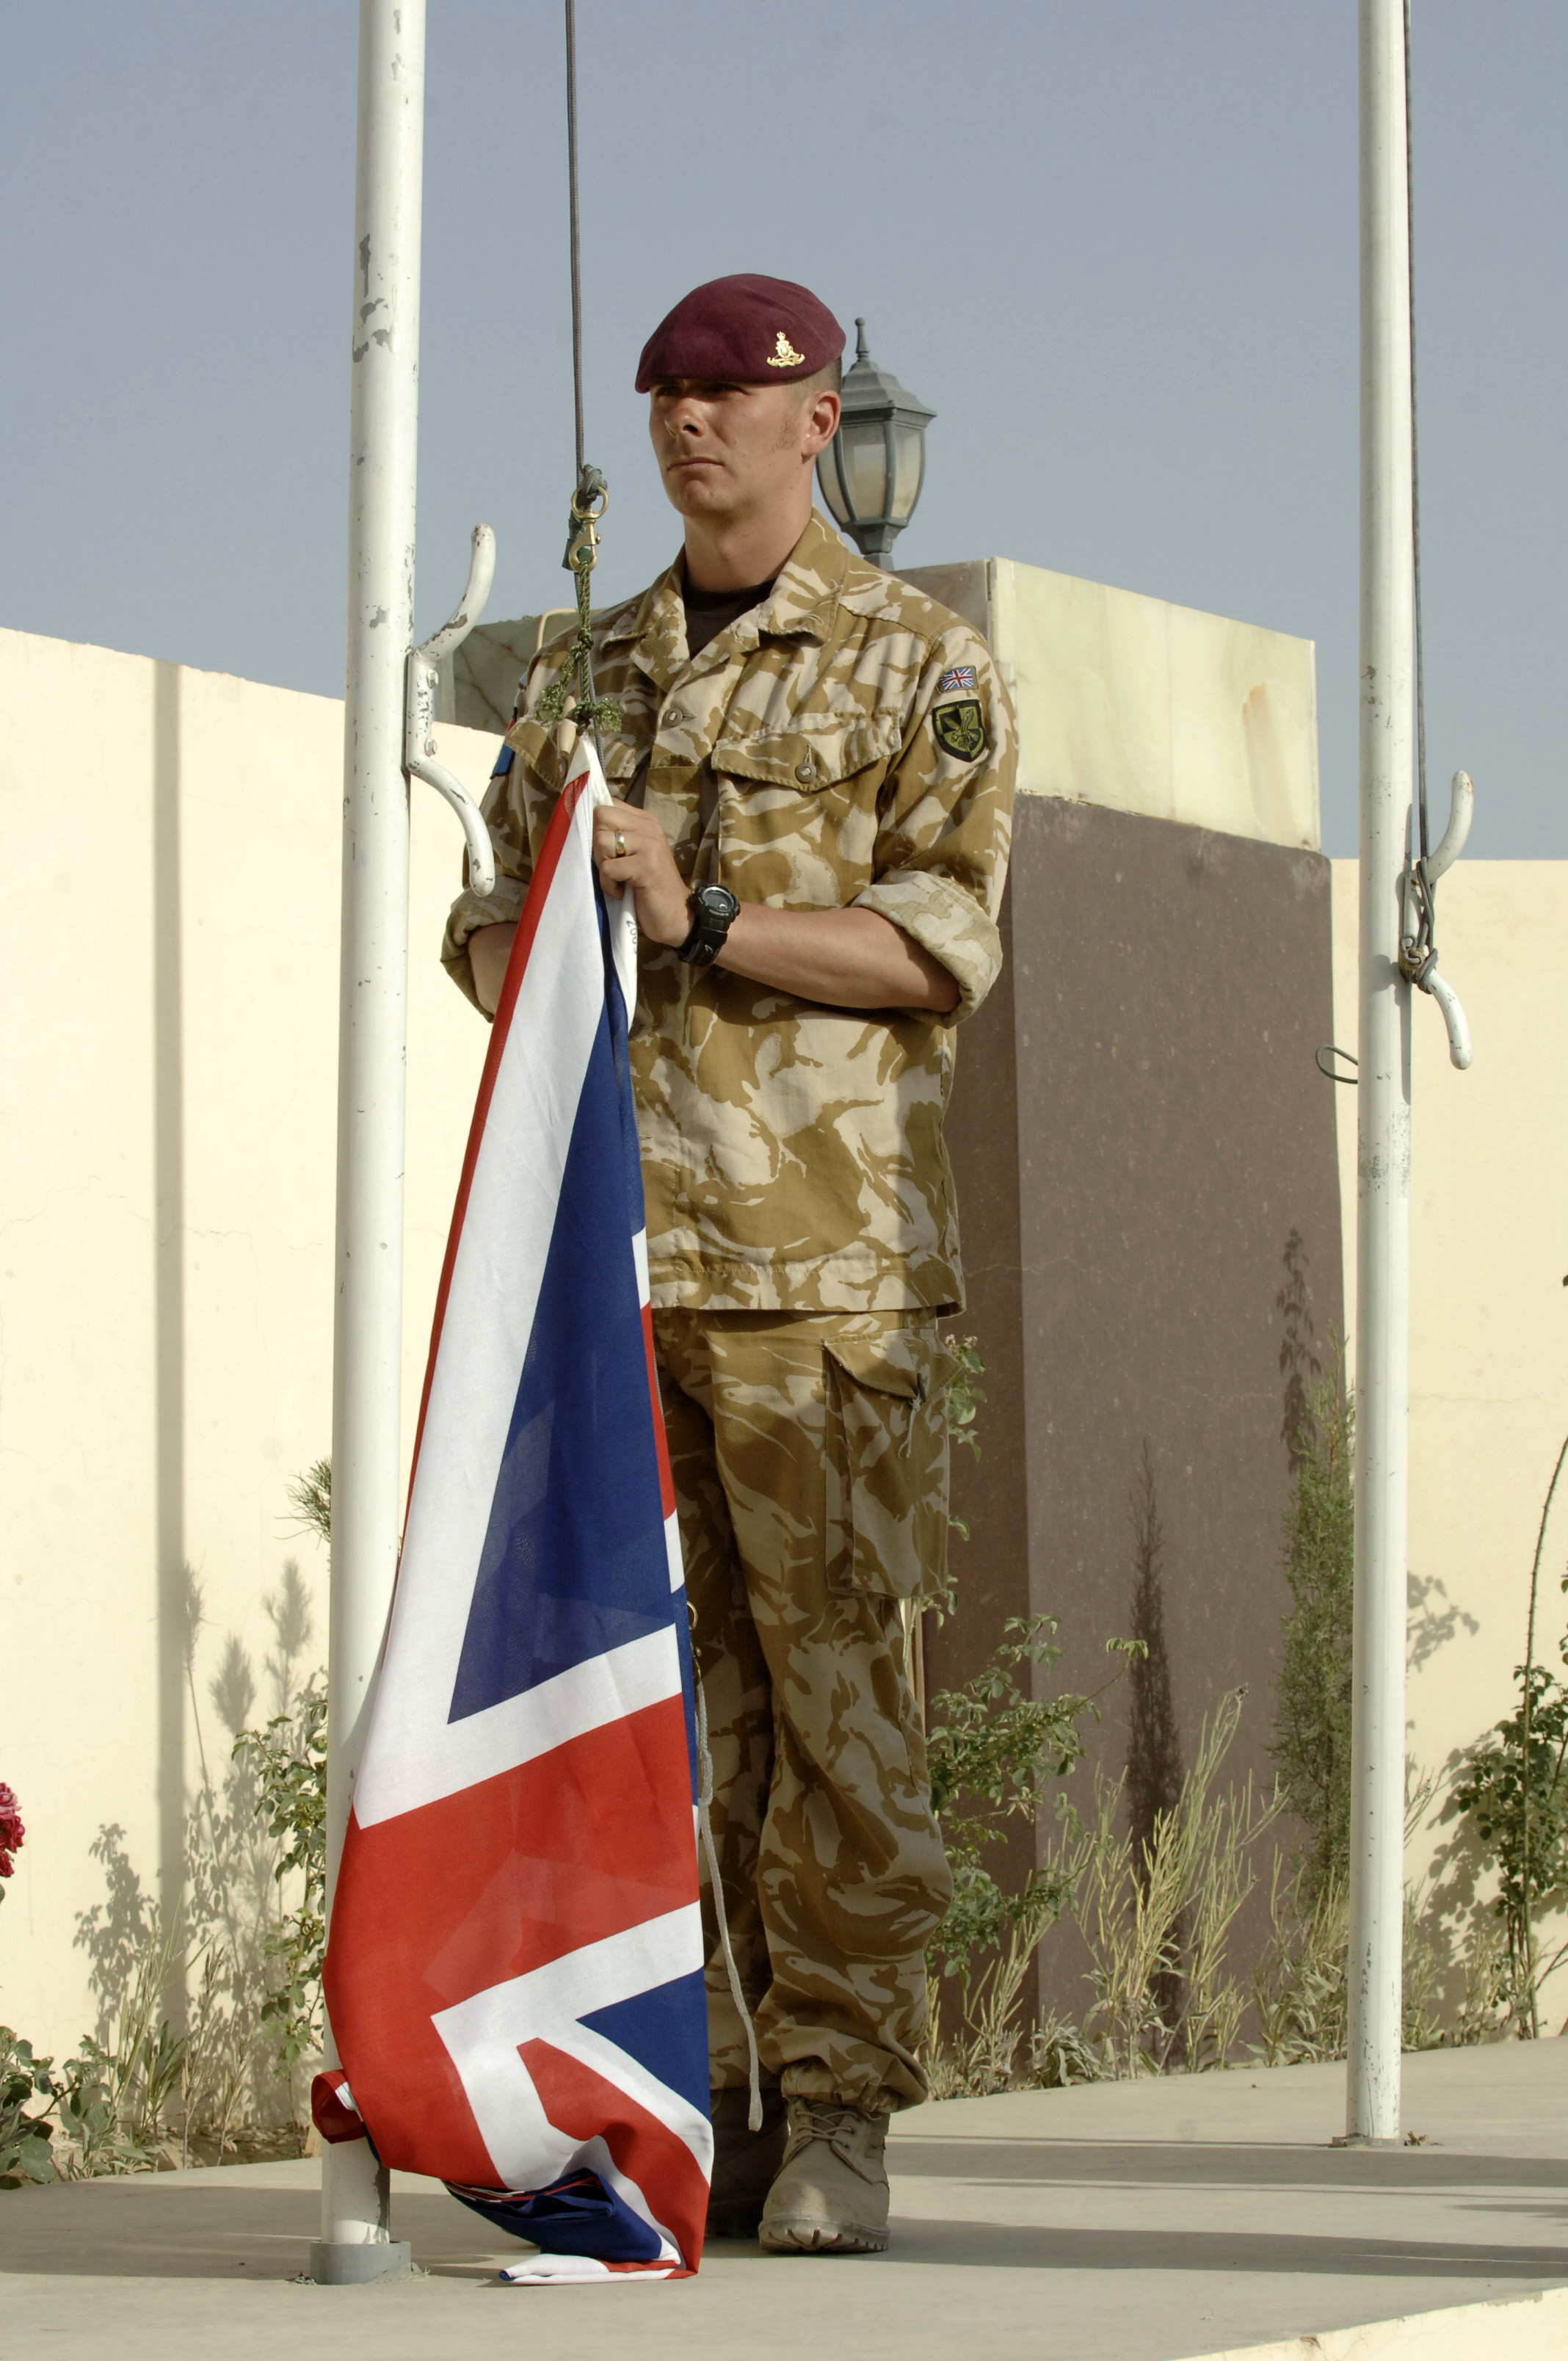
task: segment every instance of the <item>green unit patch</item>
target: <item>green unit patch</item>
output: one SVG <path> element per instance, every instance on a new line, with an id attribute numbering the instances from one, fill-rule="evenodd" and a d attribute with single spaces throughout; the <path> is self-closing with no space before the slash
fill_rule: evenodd
<path id="1" fill-rule="evenodd" d="M 968 697 L 942 703 L 932 710 L 932 724 L 937 741 L 945 752 L 961 761 L 971 762 L 986 752 L 988 743 L 983 710 L 979 698 Z"/>

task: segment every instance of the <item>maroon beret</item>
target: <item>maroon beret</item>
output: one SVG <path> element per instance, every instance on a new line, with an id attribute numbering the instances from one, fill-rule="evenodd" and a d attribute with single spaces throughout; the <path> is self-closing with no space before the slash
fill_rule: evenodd
<path id="1" fill-rule="evenodd" d="M 682 378 L 747 383 L 787 382 L 809 377 L 843 353 L 846 334 L 824 304 L 803 285 L 759 275 L 739 274 L 707 282 L 693 290 L 666 315 L 642 350 L 636 379 L 636 391 L 646 392 L 660 379 Z"/>

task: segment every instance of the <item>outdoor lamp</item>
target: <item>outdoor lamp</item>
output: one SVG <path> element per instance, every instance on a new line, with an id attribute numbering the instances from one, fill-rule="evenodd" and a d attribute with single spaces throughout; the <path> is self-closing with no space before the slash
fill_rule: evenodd
<path id="1" fill-rule="evenodd" d="M 885 566 L 894 542 L 914 512 L 923 483 L 926 426 L 936 414 L 923 405 L 868 355 L 864 319 L 857 318 L 857 357 L 842 384 L 842 416 L 836 436 L 817 458 L 817 478 L 821 492 L 837 523 L 854 539 L 864 557 Z"/>

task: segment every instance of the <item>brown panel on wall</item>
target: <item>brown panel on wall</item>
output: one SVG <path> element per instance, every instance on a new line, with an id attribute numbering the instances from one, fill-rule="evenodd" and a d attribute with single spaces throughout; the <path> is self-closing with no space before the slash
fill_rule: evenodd
<path id="1" fill-rule="evenodd" d="M 1139 1635 L 1151 1644 L 1148 1665 L 1112 1692 L 1091 1751 L 1113 1773 L 1125 1773 L 1135 1827 L 1169 1800 L 1207 1714 L 1225 1690 L 1246 1685 L 1246 1709 L 1227 1773 L 1270 1783 L 1271 1694 L 1288 1594 L 1279 1563 L 1292 1414 L 1342 1316 L 1334 1104 L 1312 1054 L 1332 1034 L 1329 865 L 1322 857 L 1091 806 L 1020 796 L 1010 887 L 1010 963 L 990 1003 L 962 1031 L 950 1129 L 971 1307 L 959 1324 L 978 1336 L 990 1365 L 979 1466 L 959 1455 L 954 1503 L 974 1537 L 953 1544 L 962 1611 L 927 1642 L 930 1686 L 966 1677 L 991 1653 L 1008 1612 L 1058 1615 L 1064 1655 L 1050 1686 L 1091 1690 L 1107 1677 L 1106 1638 Z M 1079 2015 L 1086 2000 L 1068 1946 L 1048 1941 L 1043 1957 L 1049 1997 Z"/>

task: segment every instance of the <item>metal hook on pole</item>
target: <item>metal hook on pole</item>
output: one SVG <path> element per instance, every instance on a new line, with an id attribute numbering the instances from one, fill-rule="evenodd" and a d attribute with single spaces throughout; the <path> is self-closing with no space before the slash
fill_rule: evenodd
<path id="1" fill-rule="evenodd" d="M 1403 904 L 1400 968 L 1411 983 L 1436 1001 L 1447 1030 L 1452 1064 L 1460 1071 L 1468 1070 L 1474 1051 L 1465 1011 L 1451 985 L 1439 971 L 1435 932 L 1435 884 L 1464 851 L 1474 816 L 1474 786 L 1467 772 L 1456 771 L 1452 781 L 1450 818 L 1441 841 L 1428 857 L 1408 861 L 1401 883 Z"/>
<path id="2" fill-rule="evenodd" d="M 489 895 L 495 884 L 494 855 L 488 828 L 479 808 L 459 781 L 435 760 L 434 697 L 440 663 L 461 644 L 482 616 L 493 580 L 496 559 L 496 538 L 488 523 L 474 527 L 469 571 L 462 599 L 445 624 L 422 643 L 411 649 L 407 661 L 405 708 L 405 767 L 411 778 L 418 778 L 433 787 L 455 809 L 463 828 L 468 853 L 470 886 L 480 895 Z"/>
<path id="3" fill-rule="evenodd" d="M 1451 807 L 1450 818 L 1442 838 L 1424 863 L 1429 882 L 1435 884 L 1460 855 L 1467 840 L 1474 817 L 1475 792 L 1472 780 L 1464 770 L 1456 770 L 1451 785 Z"/>

